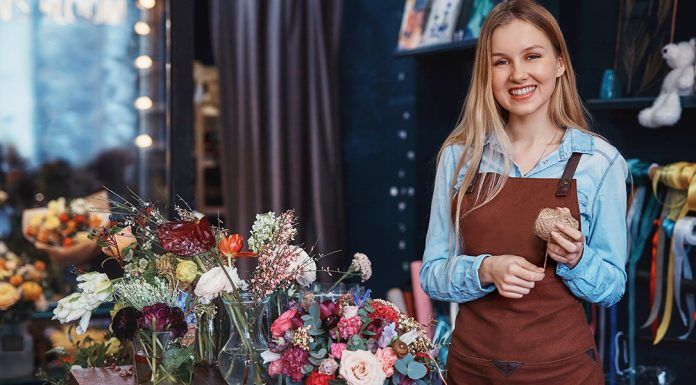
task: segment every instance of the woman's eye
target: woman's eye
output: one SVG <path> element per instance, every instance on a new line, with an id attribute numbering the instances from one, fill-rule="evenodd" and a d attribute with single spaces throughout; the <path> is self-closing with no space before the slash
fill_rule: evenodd
<path id="1" fill-rule="evenodd" d="M 540 58 L 540 55 L 539 55 L 533 54 L 535 55 L 528 55 L 527 58 L 529 60 L 537 59 Z"/>
<path id="2" fill-rule="evenodd" d="M 507 60 L 500 60 L 496 62 L 495 65 L 497 65 L 506 64 L 507 62 Z"/>

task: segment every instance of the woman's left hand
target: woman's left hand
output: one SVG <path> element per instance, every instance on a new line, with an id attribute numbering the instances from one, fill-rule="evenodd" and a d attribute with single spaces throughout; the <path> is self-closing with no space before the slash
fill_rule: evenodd
<path id="1" fill-rule="evenodd" d="M 559 263 L 563 263 L 570 269 L 574 268 L 580 260 L 582 256 L 584 248 L 584 236 L 581 231 L 557 223 L 557 231 L 551 231 L 551 237 L 547 243 L 547 255 Z M 570 211 L 566 208 L 562 208 L 568 215 L 570 215 Z"/>

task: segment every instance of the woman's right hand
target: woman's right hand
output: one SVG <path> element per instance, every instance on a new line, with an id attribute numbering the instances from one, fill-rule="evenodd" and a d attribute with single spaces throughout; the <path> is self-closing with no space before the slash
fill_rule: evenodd
<path id="1" fill-rule="evenodd" d="M 494 284 L 501 296 L 512 298 L 521 298 L 525 295 L 529 294 L 530 290 L 535 286 L 535 282 L 542 280 L 544 277 L 544 269 L 533 264 L 522 257 L 513 255 L 497 255 L 484 258 L 479 269 L 479 279 L 482 286 L 490 284 Z"/>

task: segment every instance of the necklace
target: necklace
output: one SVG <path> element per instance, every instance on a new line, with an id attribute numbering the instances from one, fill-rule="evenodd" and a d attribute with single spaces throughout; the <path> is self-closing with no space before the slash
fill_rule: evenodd
<path id="1" fill-rule="evenodd" d="M 543 158 L 543 157 L 548 149 L 552 143 L 554 143 L 558 130 L 554 130 L 554 135 L 552 139 L 545 147 L 538 160 L 537 161 L 527 173 L 527 174 L 536 168 L 539 163 Z"/>

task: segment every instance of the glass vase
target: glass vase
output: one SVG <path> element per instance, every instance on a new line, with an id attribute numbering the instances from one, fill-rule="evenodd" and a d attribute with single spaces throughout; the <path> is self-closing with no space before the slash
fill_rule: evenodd
<path id="1" fill-rule="evenodd" d="M 218 345 L 215 324 L 215 314 L 203 313 L 198 318 L 196 332 L 196 364 L 205 365 L 214 365 L 217 363 Z"/>
<path id="2" fill-rule="evenodd" d="M 262 365 L 261 353 L 268 348 L 267 335 L 267 327 L 264 327 L 267 312 L 268 300 L 257 301 L 248 293 L 240 293 L 237 299 L 225 298 L 223 302 L 230 321 L 230 336 L 218 356 L 218 365 L 222 376 L 229 385 L 255 385 L 266 384 L 270 381 L 266 371 Z"/>
<path id="3" fill-rule="evenodd" d="M 152 385 L 169 385 L 190 384 L 192 377 L 192 371 L 185 369 L 185 363 L 175 363 L 174 360 L 168 353 L 173 347 L 171 345 L 171 336 L 170 332 L 156 332 L 147 330 L 140 332 L 133 342 L 134 353 L 133 354 L 135 379 L 137 384 Z"/>

